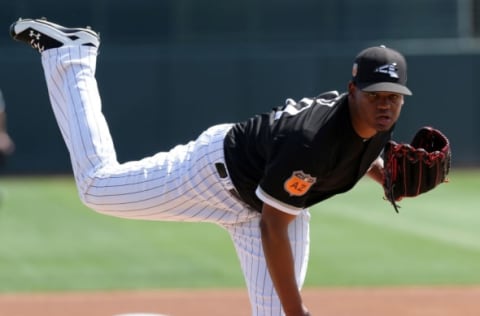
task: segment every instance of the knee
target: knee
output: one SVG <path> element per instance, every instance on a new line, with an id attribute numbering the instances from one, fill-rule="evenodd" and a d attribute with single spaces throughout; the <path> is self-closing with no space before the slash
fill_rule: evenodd
<path id="1" fill-rule="evenodd" d="M 91 179 L 95 179 L 91 177 L 83 179 L 83 181 L 77 179 L 76 183 L 77 185 L 77 190 L 79 198 L 83 205 L 96 212 L 100 213 L 104 213 L 105 211 L 102 206 L 107 204 L 103 197 L 96 192 L 96 187 L 95 182 Z"/>

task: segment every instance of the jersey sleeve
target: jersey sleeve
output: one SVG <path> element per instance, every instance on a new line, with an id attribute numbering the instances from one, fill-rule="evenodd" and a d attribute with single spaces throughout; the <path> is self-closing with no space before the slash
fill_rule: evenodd
<path id="1" fill-rule="evenodd" d="M 305 209 L 308 195 L 311 188 L 316 183 L 316 178 L 313 172 L 313 164 L 310 152 L 310 147 L 304 144 L 302 140 L 292 138 L 279 142 L 271 154 L 271 159 L 267 162 L 264 174 L 255 192 L 257 196 L 261 201 L 289 214 L 296 215 Z"/>

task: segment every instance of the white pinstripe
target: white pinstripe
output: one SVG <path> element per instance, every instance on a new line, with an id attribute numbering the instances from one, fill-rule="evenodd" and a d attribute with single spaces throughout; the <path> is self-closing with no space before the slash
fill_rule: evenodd
<path id="1" fill-rule="evenodd" d="M 252 220 L 241 223 L 226 226 L 231 235 L 237 252 L 247 285 L 250 300 L 252 304 L 252 315 L 283 315 L 280 302 L 273 287 L 273 284 L 268 273 L 262 246 L 261 235 L 259 228 L 260 215 Z M 289 233 L 293 255 L 295 262 L 295 272 L 298 285 L 302 286 L 306 276 L 309 254 L 309 227 L 310 215 L 307 209 L 296 217 L 289 227 Z"/>
<path id="2" fill-rule="evenodd" d="M 75 179 L 81 200 L 89 207 L 103 214 L 119 217 L 150 220 L 212 222 L 226 228 L 233 240 L 246 281 L 252 306 L 252 315 L 282 315 L 281 306 L 270 279 L 263 254 L 259 225 L 260 214 L 235 199 L 228 191 L 228 183 L 222 182 L 213 164 L 217 162 L 224 162 L 223 149 L 223 139 L 232 124 L 224 124 L 211 127 L 201 134 L 196 140 L 144 159 L 122 164 L 118 163 L 112 139 L 105 119 L 101 111 L 101 102 L 95 77 L 97 48 L 82 46 L 66 46 L 42 52 L 42 61 L 50 99 L 55 116 L 69 152 Z M 309 212 L 305 209 L 290 226 L 290 233 L 296 266 L 297 283 L 302 285 L 305 277 L 309 245 L 308 234 Z"/>

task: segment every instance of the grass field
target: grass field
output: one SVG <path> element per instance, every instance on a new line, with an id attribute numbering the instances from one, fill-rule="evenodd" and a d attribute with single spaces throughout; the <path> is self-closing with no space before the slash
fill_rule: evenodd
<path id="1" fill-rule="evenodd" d="M 236 255 L 226 232 L 211 224 L 146 222 L 113 218 L 91 212 L 79 202 L 72 177 L 9 177 L 0 179 L 1 204 L 0 209 L 0 292 L 175 288 L 240 287 L 244 285 Z M 312 209 L 311 238 L 311 256 L 306 286 L 390 286 L 413 285 L 459 285 L 480 284 L 480 191 L 480 170 L 454 170 L 450 175 L 451 182 L 415 199 L 405 199 L 401 204 L 400 214 L 396 214 L 391 206 L 383 200 L 381 188 L 370 180 L 363 180 L 349 193 L 333 198 Z"/>

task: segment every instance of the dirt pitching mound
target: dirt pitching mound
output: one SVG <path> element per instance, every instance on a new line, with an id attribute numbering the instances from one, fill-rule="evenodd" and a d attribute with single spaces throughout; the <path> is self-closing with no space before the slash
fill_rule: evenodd
<path id="1" fill-rule="evenodd" d="M 112 292 L 13 294 L 0 294 L 0 315 L 17 316 L 111 316 L 125 314 L 183 316 L 213 316 L 217 315 L 244 316 L 250 315 L 250 307 L 245 289 L 191 290 L 173 290 Z M 442 287 L 434 288 L 412 287 L 410 288 L 356 288 L 352 289 L 332 288 L 308 288 L 303 291 L 305 301 L 313 316 L 451 316 L 455 315 L 470 316 L 480 316 L 480 287 L 458 287 L 454 288 Z"/>

